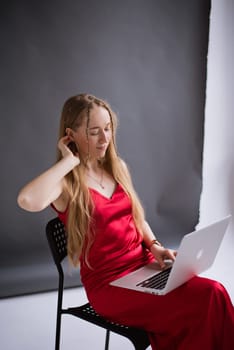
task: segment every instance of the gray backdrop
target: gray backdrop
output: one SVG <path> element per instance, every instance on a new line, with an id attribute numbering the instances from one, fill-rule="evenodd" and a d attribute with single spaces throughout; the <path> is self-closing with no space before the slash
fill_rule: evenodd
<path id="1" fill-rule="evenodd" d="M 210 2 L 202 0 L 170 0 L 78 1 L 9 1 L 1 6 L 1 77 L 0 81 L 1 121 L 1 234 L 0 257 L 1 279 L 0 297 L 51 289 L 56 286 L 56 272 L 51 259 L 45 236 L 45 223 L 55 215 L 50 208 L 40 213 L 28 213 L 17 207 L 16 200 L 18 191 L 26 182 L 51 165 L 55 159 L 58 126 L 62 104 L 67 97 L 82 92 L 89 92 L 108 100 L 119 117 L 118 151 L 128 163 L 133 176 L 133 180 L 147 213 L 147 218 L 155 232 L 165 245 L 177 246 L 183 234 L 193 229 L 197 222 L 201 184 L 201 161 L 203 142 L 203 127 L 206 73 L 206 63 Z M 79 275 L 67 269 L 67 286 L 79 283 Z"/>

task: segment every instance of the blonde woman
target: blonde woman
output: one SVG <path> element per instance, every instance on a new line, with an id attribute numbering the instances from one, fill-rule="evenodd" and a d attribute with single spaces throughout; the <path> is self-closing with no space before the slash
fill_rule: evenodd
<path id="1" fill-rule="evenodd" d="M 195 277 L 185 284 L 164 296 L 155 296 L 117 287 L 111 286 L 110 282 L 156 259 L 163 269 L 165 259 L 175 259 L 176 252 L 165 248 L 156 240 L 154 234 L 145 219 L 142 206 L 133 186 L 129 172 L 125 163 L 117 154 L 115 140 L 117 121 L 116 116 L 107 102 L 89 94 L 82 94 L 69 98 L 64 105 L 61 118 L 57 163 L 23 187 L 18 196 L 18 205 L 28 211 L 40 211 L 51 205 L 65 225 L 68 233 L 68 253 L 70 261 L 76 266 L 80 264 L 81 279 L 91 304 L 100 315 L 119 323 L 142 328 L 148 332 L 153 350 L 170 350 L 174 349 L 187 350 L 203 349 L 210 350 L 228 350 L 234 347 L 234 309 L 226 290 L 218 282 L 203 278 Z"/>

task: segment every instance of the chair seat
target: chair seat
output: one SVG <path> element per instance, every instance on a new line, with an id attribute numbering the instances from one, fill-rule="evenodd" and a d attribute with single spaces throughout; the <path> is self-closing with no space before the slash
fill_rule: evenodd
<path id="1" fill-rule="evenodd" d="M 81 306 L 64 309 L 63 308 L 62 313 L 69 314 L 75 316 L 104 328 L 126 337 L 131 340 L 135 344 L 142 346 L 140 347 L 145 347 L 145 350 L 150 344 L 149 339 L 147 333 L 141 329 L 126 326 L 115 323 L 107 320 L 98 315 L 89 303 L 87 303 Z"/>

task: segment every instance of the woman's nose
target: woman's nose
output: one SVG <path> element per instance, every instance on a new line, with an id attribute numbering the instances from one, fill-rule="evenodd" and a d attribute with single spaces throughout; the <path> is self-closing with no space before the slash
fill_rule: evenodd
<path id="1" fill-rule="evenodd" d="M 107 137 L 106 136 L 105 131 L 101 130 L 100 133 L 100 138 L 99 136 L 100 141 L 104 143 L 105 142 L 107 141 Z"/>

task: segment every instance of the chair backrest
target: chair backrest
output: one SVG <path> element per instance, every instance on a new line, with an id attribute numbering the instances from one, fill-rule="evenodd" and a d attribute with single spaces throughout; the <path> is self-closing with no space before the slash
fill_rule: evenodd
<path id="1" fill-rule="evenodd" d="M 48 222 L 46 226 L 46 233 L 50 248 L 51 249 L 54 261 L 57 267 L 61 266 L 61 263 L 63 259 L 67 256 L 67 236 L 66 231 L 64 225 L 58 217 L 56 217 Z"/>

